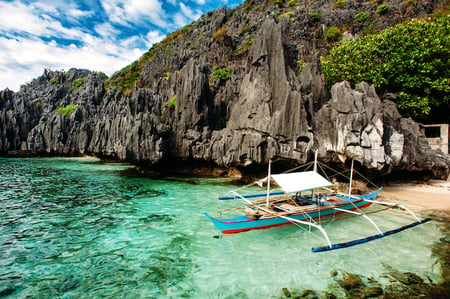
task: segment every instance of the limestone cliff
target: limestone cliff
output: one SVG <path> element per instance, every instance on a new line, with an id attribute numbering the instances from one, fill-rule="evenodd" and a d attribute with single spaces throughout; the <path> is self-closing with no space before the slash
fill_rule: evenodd
<path id="1" fill-rule="evenodd" d="M 372 86 L 362 83 L 353 88 L 344 81 L 328 89 L 321 71 L 320 56 L 326 54 L 332 43 L 325 35 L 327 28 L 334 26 L 347 29 L 346 35 L 354 36 L 369 30 L 381 30 L 409 17 L 426 15 L 442 4 L 439 0 L 421 1 L 408 5 L 402 0 L 384 1 L 390 5 L 390 11 L 384 16 L 377 15 L 375 6 L 368 1 L 347 1 L 341 8 L 333 1 L 303 1 L 291 6 L 281 1 L 247 1 L 233 10 L 222 8 L 203 16 L 196 22 L 169 36 L 130 67 L 120 71 L 108 79 L 100 73 L 74 69 L 64 72 L 46 70 L 42 76 L 23 86 L 17 94 L 7 90 L 0 92 L 0 152 L 9 153 L 19 150 L 34 154 L 90 154 L 152 165 L 180 165 L 178 161 L 203 161 L 225 167 L 234 166 L 241 168 L 266 163 L 271 156 L 278 160 L 304 163 L 317 149 L 321 160 L 343 163 L 346 158 L 353 158 L 366 168 L 383 174 L 404 170 L 445 178 L 449 175 L 450 157 L 430 148 L 416 123 L 399 115 L 393 102 L 384 96 L 381 100 Z M 121 80 L 138 68 L 138 77 L 130 86 L 120 89 Z M 372 17 L 362 23 L 355 21 L 354 16 L 361 11 L 370 12 Z M 76 105 L 73 113 L 63 114 L 58 108 Z M 74 89 L 76 80 L 83 83 Z"/>

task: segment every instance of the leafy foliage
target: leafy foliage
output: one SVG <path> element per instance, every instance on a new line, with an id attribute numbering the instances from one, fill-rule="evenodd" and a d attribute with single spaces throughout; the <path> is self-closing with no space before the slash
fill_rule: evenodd
<path id="1" fill-rule="evenodd" d="M 211 76 L 211 79 L 219 78 L 220 80 L 225 81 L 226 81 L 232 78 L 232 76 L 228 68 L 220 68 L 216 65 L 214 68 L 214 70 Z"/>
<path id="2" fill-rule="evenodd" d="M 340 8 L 340 7 L 344 6 L 347 2 L 347 0 L 336 0 L 335 6 Z"/>
<path id="3" fill-rule="evenodd" d="M 254 38 L 253 36 L 249 36 L 243 43 L 242 45 L 237 48 L 237 52 L 239 53 L 243 53 L 247 51 L 253 43 L 254 42 Z"/>
<path id="4" fill-rule="evenodd" d="M 333 40 L 337 40 L 340 36 L 340 32 L 339 28 L 335 26 L 332 26 L 327 29 L 326 34 L 327 39 Z"/>
<path id="5" fill-rule="evenodd" d="M 160 121 L 163 122 L 167 111 L 168 109 L 172 110 L 175 109 L 177 98 L 177 96 L 175 95 L 163 106 L 160 117 Z"/>
<path id="6" fill-rule="evenodd" d="M 386 14 L 390 7 L 388 6 L 390 5 L 384 4 L 382 4 L 378 6 L 377 9 L 377 13 L 379 13 L 381 15 Z"/>
<path id="7" fill-rule="evenodd" d="M 313 20 L 317 22 L 320 21 L 321 17 L 321 13 L 314 12 L 310 12 L 309 14 L 308 12 L 308 17 L 312 18 Z"/>
<path id="8" fill-rule="evenodd" d="M 56 110 L 56 112 L 62 114 L 64 117 L 65 118 L 69 116 L 73 113 L 75 112 L 75 110 L 80 106 L 77 104 L 70 104 L 64 107 L 58 107 Z"/>
<path id="9" fill-rule="evenodd" d="M 59 79 L 56 77 L 51 78 L 49 81 L 51 84 L 58 84 L 59 83 Z"/>
<path id="10" fill-rule="evenodd" d="M 379 89 L 398 93 L 397 106 L 402 114 L 420 119 L 426 117 L 432 108 L 450 101 L 450 14 L 433 20 L 429 19 L 414 20 L 385 30 L 377 34 L 364 36 L 355 41 L 347 40 L 343 41 L 341 45 L 331 50 L 329 56 L 322 58 L 323 71 L 330 85 L 340 81 L 346 80 L 353 84 L 364 81 L 374 84 Z"/>
<path id="11" fill-rule="evenodd" d="M 78 90 L 84 83 L 85 79 L 83 78 L 78 78 L 73 81 L 71 90 L 74 91 Z"/>
<path id="12" fill-rule="evenodd" d="M 279 17 L 280 20 L 284 18 L 290 18 L 288 19 L 292 22 L 295 21 L 295 12 L 291 11 L 287 11 L 287 12 L 280 14 Z"/>
<path id="13" fill-rule="evenodd" d="M 358 13 L 355 17 L 355 21 L 362 23 L 363 22 L 369 18 L 370 16 L 370 14 L 366 12 L 362 12 Z"/>
<path id="14" fill-rule="evenodd" d="M 290 7 L 294 6 L 298 4 L 298 0 L 290 0 L 288 3 L 289 7 Z"/>
<path id="15" fill-rule="evenodd" d="M 198 23 L 194 22 L 187 25 L 181 29 L 167 35 L 163 41 L 152 46 L 153 47 L 136 61 L 112 75 L 110 79 L 106 83 L 107 89 L 117 88 L 127 93 L 131 92 L 135 85 L 139 87 L 149 87 L 143 85 L 140 80 L 140 75 L 147 64 L 153 61 L 157 52 L 161 51 L 168 56 L 174 56 L 177 54 L 166 48 L 170 45 L 180 40 L 191 30 L 193 30 L 197 27 Z M 199 37 L 200 41 L 204 39 L 204 37 Z"/>
<path id="16" fill-rule="evenodd" d="M 175 94 L 169 101 L 167 104 L 167 108 L 170 109 L 174 109 L 175 107 L 177 98 Z"/>
<path id="17" fill-rule="evenodd" d="M 216 87 L 214 83 L 214 81 L 217 77 L 219 79 L 220 83 L 226 82 L 232 78 L 232 76 L 228 68 L 225 67 L 221 68 L 219 68 L 216 64 L 214 67 L 214 70 L 210 78 L 209 82 L 210 88 L 215 89 Z"/>

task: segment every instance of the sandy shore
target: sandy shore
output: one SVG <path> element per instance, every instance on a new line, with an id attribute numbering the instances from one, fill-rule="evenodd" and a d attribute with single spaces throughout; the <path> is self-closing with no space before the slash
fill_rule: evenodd
<path id="1" fill-rule="evenodd" d="M 409 184 L 403 184 L 388 186 L 384 187 L 379 196 L 379 200 L 394 202 L 399 202 L 401 203 L 415 212 L 422 213 L 431 210 L 439 210 L 450 214 L 450 177 L 448 181 L 440 180 L 432 180 L 425 183 Z"/>

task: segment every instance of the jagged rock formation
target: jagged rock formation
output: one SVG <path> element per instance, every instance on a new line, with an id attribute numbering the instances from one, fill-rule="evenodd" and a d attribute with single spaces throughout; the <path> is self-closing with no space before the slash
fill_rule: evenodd
<path id="1" fill-rule="evenodd" d="M 107 86 L 118 86 L 117 82 L 131 70 L 124 69 L 106 81 L 102 74 L 81 70 L 71 70 L 66 73 L 46 70 L 42 76 L 25 85 L 17 93 L 7 90 L 0 92 L 0 151 L 4 153 L 20 150 L 36 154 L 90 154 L 155 165 L 176 165 L 175 161 L 206 161 L 221 166 L 236 166 L 241 168 L 267 162 L 270 156 L 285 161 L 305 162 L 314 150 L 318 150 L 320 158 L 325 161 L 343 161 L 347 158 L 353 158 L 368 169 L 383 173 L 405 170 L 420 172 L 443 178 L 449 175 L 450 159 L 447 155 L 431 150 L 414 122 L 399 115 L 393 102 L 386 98 L 380 99 L 373 87 L 362 82 L 353 89 L 345 81 L 328 89 L 320 68 L 320 56 L 326 53 L 329 46 L 324 34 L 327 27 L 349 24 L 348 29 L 353 35 L 361 34 L 369 24 L 354 22 L 354 15 L 361 10 L 370 11 L 379 29 L 393 25 L 406 15 L 417 16 L 425 15 L 440 5 L 441 1 L 422 1 L 414 6 L 413 10 L 402 1 L 387 1 L 392 8 L 387 15 L 376 17 L 375 7 L 367 2 L 349 0 L 342 8 L 336 8 L 333 1 L 300 1 L 294 7 L 274 5 L 272 1 L 247 1 L 233 10 L 223 8 L 205 15 L 197 22 L 169 37 L 141 59 L 142 70 L 132 88 L 124 92 L 114 88 L 108 91 Z M 57 107 L 64 107 L 70 104 L 78 105 L 74 112 L 67 115 L 57 112 Z M 81 77 L 85 82 L 77 89 L 73 89 L 74 82 Z M 311 12 L 320 13 L 320 20 L 312 16 Z"/>

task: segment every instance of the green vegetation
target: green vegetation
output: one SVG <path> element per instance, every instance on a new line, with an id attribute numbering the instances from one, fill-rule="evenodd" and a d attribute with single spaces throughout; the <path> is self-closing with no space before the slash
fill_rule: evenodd
<path id="1" fill-rule="evenodd" d="M 202 42 L 203 41 L 205 37 L 202 35 L 200 36 L 199 36 L 197 40 L 199 41 L 197 42 Z"/>
<path id="2" fill-rule="evenodd" d="M 237 48 L 237 52 L 239 53 L 243 53 L 247 51 L 253 43 L 254 42 L 254 38 L 253 36 L 249 36 L 240 47 Z"/>
<path id="3" fill-rule="evenodd" d="M 59 84 L 59 79 L 55 77 L 52 78 L 48 81 L 52 84 Z"/>
<path id="4" fill-rule="evenodd" d="M 308 63 L 303 60 L 301 59 L 297 61 L 299 69 L 298 70 L 298 76 L 300 76 L 307 64 Z"/>
<path id="5" fill-rule="evenodd" d="M 73 112 L 74 114 L 75 110 L 80 106 L 77 104 L 70 104 L 64 107 L 58 107 L 55 111 L 58 113 L 62 114 L 65 119 L 67 117 L 70 116 Z"/>
<path id="6" fill-rule="evenodd" d="M 347 2 L 347 0 L 336 0 L 335 6 L 339 8 L 344 6 Z"/>
<path id="7" fill-rule="evenodd" d="M 246 33 L 250 31 L 251 27 L 247 25 L 248 26 L 244 26 L 242 30 L 240 31 L 240 35 L 244 35 Z"/>
<path id="8" fill-rule="evenodd" d="M 355 21 L 362 23 L 363 22 L 369 18 L 370 17 L 370 13 L 365 12 L 362 12 L 358 13 L 355 17 Z"/>
<path id="9" fill-rule="evenodd" d="M 288 6 L 290 7 L 294 6 L 298 4 L 298 0 L 291 0 L 288 2 Z"/>
<path id="10" fill-rule="evenodd" d="M 224 26 L 220 28 L 216 30 L 217 31 L 213 33 L 213 36 L 214 40 L 219 40 L 223 39 L 226 35 L 228 31 L 228 27 L 226 26 Z"/>
<path id="11" fill-rule="evenodd" d="M 146 65 L 154 60 L 156 53 L 162 52 L 166 55 L 176 56 L 177 54 L 166 48 L 184 37 L 186 33 L 196 28 L 198 24 L 196 21 L 187 25 L 181 29 L 167 35 L 165 39 L 161 42 L 152 46 L 153 47 L 136 61 L 112 75 L 111 78 L 106 81 L 106 86 L 108 90 L 116 88 L 125 92 L 126 93 L 130 93 L 136 84 L 139 87 L 149 87 L 142 84 L 140 80 L 140 75 Z"/>
<path id="12" fill-rule="evenodd" d="M 225 81 L 226 81 L 232 78 L 232 76 L 228 68 L 224 67 L 225 68 L 220 68 L 216 65 L 215 67 L 214 65 L 214 70 L 211 76 L 211 79 L 219 78 L 220 80 Z"/>
<path id="13" fill-rule="evenodd" d="M 340 30 L 339 28 L 335 26 L 330 26 L 326 31 L 326 35 L 327 39 L 334 41 L 338 39 L 340 36 Z"/>
<path id="14" fill-rule="evenodd" d="M 220 80 L 220 82 L 225 82 L 231 79 L 232 77 L 232 76 L 228 68 L 225 67 L 221 68 L 220 68 L 216 65 L 215 64 L 213 72 L 210 78 L 210 88 L 214 89 L 215 88 L 215 84 L 214 86 L 213 81 L 217 78 L 221 79 Z"/>
<path id="15" fill-rule="evenodd" d="M 284 18 L 290 18 L 288 19 L 292 22 L 295 21 L 295 12 L 291 11 L 287 11 L 287 12 L 280 14 L 279 17 L 280 20 Z"/>
<path id="16" fill-rule="evenodd" d="M 404 116 L 409 116 L 419 119 L 425 118 L 432 109 L 437 109 L 441 105 L 450 103 L 450 14 L 445 16 L 434 19 L 427 19 L 413 20 L 385 30 L 377 34 L 363 36 L 356 41 L 346 40 L 339 46 L 331 50 L 329 56 L 322 58 L 322 69 L 329 84 L 346 80 L 353 84 L 365 81 L 375 85 L 380 92 L 388 91 L 397 93 L 397 107 Z"/>
<path id="17" fill-rule="evenodd" d="M 175 107 L 177 98 L 175 94 L 169 101 L 167 104 L 167 108 L 170 109 L 174 109 Z"/>
<path id="18" fill-rule="evenodd" d="M 71 90 L 74 91 L 78 90 L 84 83 L 85 82 L 85 78 L 78 78 L 73 81 Z"/>
<path id="19" fill-rule="evenodd" d="M 386 14 L 388 11 L 390 7 L 388 7 L 390 6 L 386 4 L 382 4 L 378 6 L 377 9 L 377 13 L 379 13 L 381 15 Z"/>
<path id="20" fill-rule="evenodd" d="M 164 106 L 162 109 L 162 112 L 160 116 L 160 121 L 162 122 L 164 120 L 165 114 L 167 110 L 168 109 L 173 110 L 175 108 L 177 99 L 176 93 Z"/>
<path id="21" fill-rule="evenodd" d="M 310 17 L 312 19 L 317 22 L 320 21 L 321 17 L 321 13 L 312 12 L 307 14 L 309 18 Z"/>

